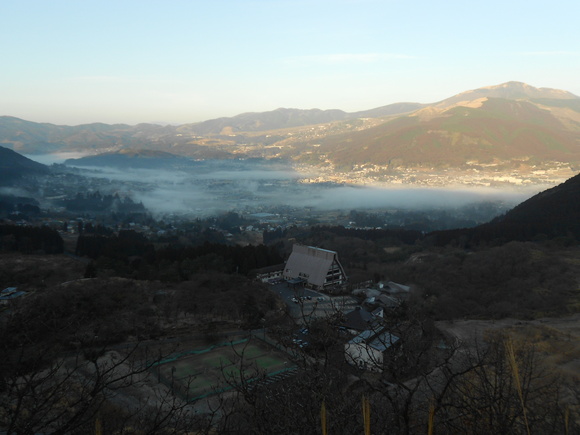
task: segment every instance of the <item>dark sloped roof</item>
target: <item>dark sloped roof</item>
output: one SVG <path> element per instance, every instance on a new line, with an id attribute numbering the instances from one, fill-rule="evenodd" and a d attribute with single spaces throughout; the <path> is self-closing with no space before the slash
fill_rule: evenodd
<path id="1" fill-rule="evenodd" d="M 285 263 L 281 263 L 280 264 L 274 265 L 252 270 L 250 273 L 255 275 L 258 274 L 274 272 L 280 271 L 284 270 Z"/>
<path id="2" fill-rule="evenodd" d="M 366 343 L 369 346 L 381 352 L 384 352 L 398 342 L 401 339 L 397 336 L 392 334 L 385 329 L 382 329 L 378 331 L 371 329 L 367 329 L 352 339 L 349 343 L 356 344 Z"/>
<path id="3" fill-rule="evenodd" d="M 349 312 L 344 315 L 344 320 L 343 324 L 347 329 L 351 329 L 355 330 L 362 331 L 369 329 L 375 317 L 368 311 L 359 307 L 354 310 Z"/>

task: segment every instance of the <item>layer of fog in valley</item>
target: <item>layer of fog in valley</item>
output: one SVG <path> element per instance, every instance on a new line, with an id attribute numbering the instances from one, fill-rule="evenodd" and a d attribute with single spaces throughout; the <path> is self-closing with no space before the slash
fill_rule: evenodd
<path id="1" fill-rule="evenodd" d="M 135 201 L 141 202 L 158 219 L 176 216 L 183 218 L 209 217 L 227 212 L 235 212 L 241 215 L 263 213 L 278 215 L 310 216 L 314 213 L 322 214 L 333 211 L 393 211 L 400 210 L 411 211 L 446 210 L 451 217 L 456 210 L 486 204 L 487 210 L 484 218 L 490 218 L 504 212 L 543 189 L 537 186 L 526 189 L 501 188 L 439 188 L 393 185 L 354 186 L 336 183 L 306 183 L 303 177 L 288 164 L 277 162 L 242 160 L 210 160 L 196 162 L 191 167 L 167 169 L 147 169 L 96 167 L 66 167 L 91 181 L 84 187 L 88 191 L 99 191 L 103 194 L 116 193 L 130 197 Z M 72 156 L 66 155 L 52 161 L 59 163 Z M 43 156 L 34 156 L 35 160 L 41 161 Z"/>

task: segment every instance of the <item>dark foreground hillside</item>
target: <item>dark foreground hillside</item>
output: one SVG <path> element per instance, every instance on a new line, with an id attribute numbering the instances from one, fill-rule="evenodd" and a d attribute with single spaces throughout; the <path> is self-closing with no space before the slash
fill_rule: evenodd
<path id="1" fill-rule="evenodd" d="M 154 240 L 133 230 L 86 232 L 77 237 L 76 255 L 50 254 L 37 242 L 58 232 L 22 227 L 1 236 L 0 287 L 18 286 L 26 295 L 1 308 L 0 329 L 0 432 L 15 433 L 254 434 L 258 433 L 339 434 L 372 433 L 407 434 L 578 433 L 580 387 L 575 362 L 580 356 L 578 328 L 558 330 L 544 316 L 565 316 L 579 313 L 580 251 L 570 233 L 564 242 L 556 233 L 537 233 L 533 241 L 503 240 L 509 232 L 477 245 L 463 233 L 463 244 L 451 236 L 449 245 L 436 247 L 432 240 L 444 232 L 425 236 L 421 231 L 352 229 L 322 226 L 290 229 L 270 234 L 268 245 L 240 246 L 214 242 L 211 231 L 164 241 Z M 352 282 L 338 295 L 324 294 L 305 303 L 291 301 L 292 289 L 283 283 L 276 287 L 249 279 L 250 270 L 282 263 L 295 242 L 337 251 Z M 384 351 L 379 359 L 375 353 L 364 365 L 354 364 L 348 350 L 357 335 L 346 331 L 345 298 L 354 312 L 375 308 L 374 301 L 350 290 L 379 291 L 379 282 L 401 282 L 409 286 L 408 299 L 388 308 L 372 327 L 381 328 L 372 345 Z M 239 337 L 262 340 L 264 348 L 283 353 L 289 369 L 270 377 L 244 355 L 244 346 L 232 360 L 212 360 L 183 375 L 188 360 L 178 359 L 196 352 L 199 363 L 216 344 L 239 343 Z M 519 218 L 553 199 L 557 217 L 545 212 L 545 228 L 557 228 L 577 212 L 560 204 L 563 198 L 574 198 L 573 182 L 511 212 L 497 222 Z M 200 398 L 176 387 L 208 377 L 209 372 L 221 374 L 227 386 Z M 320 302 L 329 309 L 323 316 L 312 316 L 309 309 Z M 511 328 L 497 328 L 496 318 Z M 472 322 L 478 322 L 478 334 L 473 333 Z M 578 315 L 561 319 L 577 321 Z"/>
<path id="2" fill-rule="evenodd" d="M 515 240 L 521 241 L 542 240 L 558 238 L 566 238 L 568 244 L 580 239 L 580 174 L 557 186 L 537 194 L 505 214 L 486 224 L 481 225 L 476 228 L 434 232 L 429 235 L 430 239 L 438 246 L 444 246 L 452 243 L 462 246 L 472 246 L 482 244 L 500 244 Z"/>

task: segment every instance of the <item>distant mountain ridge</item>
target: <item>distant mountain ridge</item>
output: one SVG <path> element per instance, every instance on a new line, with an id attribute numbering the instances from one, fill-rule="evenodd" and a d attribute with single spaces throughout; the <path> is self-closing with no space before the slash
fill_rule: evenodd
<path id="1" fill-rule="evenodd" d="M 425 105 L 417 103 L 397 103 L 369 110 L 350 113 L 339 110 L 329 110 L 311 109 L 307 110 L 286 108 L 279 108 L 275 110 L 266 112 L 251 112 L 242 114 L 229 118 L 220 118 L 192 124 L 186 124 L 180 127 L 188 129 L 198 134 L 222 134 L 226 128 L 225 134 L 239 132 L 265 131 L 319 124 L 364 117 L 377 117 L 390 116 L 414 111 Z"/>
<path id="2" fill-rule="evenodd" d="M 492 168 L 506 170 L 512 169 L 543 170 L 544 162 L 555 162 L 575 168 L 580 166 L 580 97 L 563 90 L 535 87 L 519 82 L 509 82 L 464 92 L 433 104 L 397 103 L 365 111 L 350 113 L 339 110 L 305 110 L 280 108 L 269 112 L 249 113 L 180 126 L 144 124 L 133 126 L 125 125 L 87 124 L 73 127 L 34 123 L 11 117 L 0 117 L 0 144 L 23 153 L 46 153 L 62 151 L 81 151 L 99 154 L 127 149 L 157 150 L 198 159 L 265 158 L 280 158 L 313 166 L 325 167 L 343 173 L 372 170 L 380 174 L 403 170 L 445 170 L 452 167 L 464 171 L 488 171 Z"/>
<path id="3" fill-rule="evenodd" d="M 238 132 L 256 132 L 306 126 L 362 117 L 381 117 L 410 112 L 424 106 L 418 103 L 397 103 L 365 111 L 350 113 L 339 110 L 328 110 L 312 109 L 308 110 L 280 108 L 272 111 L 244 113 L 233 117 L 218 118 L 197 123 L 178 125 L 163 125 L 142 123 L 134 126 L 123 124 L 110 124 L 97 123 L 69 126 L 32 122 L 9 116 L 0 116 L 0 144 L 23 153 L 48 153 L 60 151 L 105 150 L 112 148 L 162 148 L 185 142 L 182 134 L 195 135 L 226 135 Z"/>
<path id="4" fill-rule="evenodd" d="M 579 97 L 567 91 L 549 88 L 537 88 L 521 82 L 512 81 L 494 86 L 489 86 L 463 92 L 444 100 L 436 105 L 444 105 L 448 106 L 461 101 L 471 101 L 483 98 L 500 98 L 512 100 L 525 99 L 523 100 L 546 99 L 570 99 L 568 100 L 580 99 Z"/>

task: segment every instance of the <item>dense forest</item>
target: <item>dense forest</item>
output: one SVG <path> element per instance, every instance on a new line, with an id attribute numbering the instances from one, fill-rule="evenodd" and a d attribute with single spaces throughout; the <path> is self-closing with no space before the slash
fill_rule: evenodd
<path id="1" fill-rule="evenodd" d="M 45 226 L 39 227 L 8 225 L 0 225 L 0 251 L 16 251 L 29 254 L 35 253 L 52 254 L 62 253 L 64 249 L 64 244 L 62 239 L 58 232 Z"/>
<path id="2" fill-rule="evenodd" d="M 165 245 L 155 246 L 143 235 L 132 230 L 120 230 L 116 235 L 106 236 L 94 234 L 84 234 L 78 237 L 76 255 L 85 256 L 94 260 L 90 265 L 93 277 L 97 269 L 112 269 L 116 275 L 138 279 L 173 281 L 184 281 L 202 271 L 214 271 L 230 274 L 240 274 L 246 277 L 251 270 L 282 263 L 283 259 L 275 246 L 257 245 L 239 246 L 205 242 L 197 246 Z"/>
<path id="3" fill-rule="evenodd" d="M 41 212 L 38 201 L 32 198 L 7 195 L 0 195 L 0 217 L 7 218 L 13 220 L 27 220 L 31 217 L 36 217 L 42 214 Z"/>

